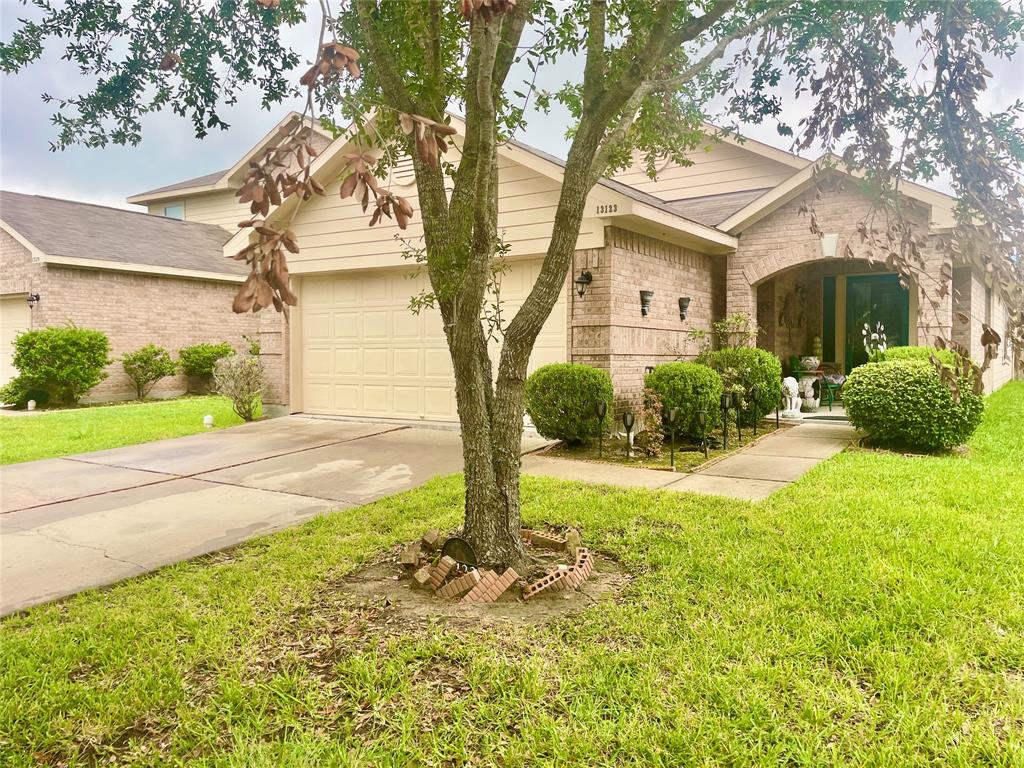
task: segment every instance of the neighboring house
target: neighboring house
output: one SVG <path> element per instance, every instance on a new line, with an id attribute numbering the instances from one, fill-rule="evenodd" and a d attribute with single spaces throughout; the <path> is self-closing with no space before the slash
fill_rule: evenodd
<path id="1" fill-rule="evenodd" d="M 695 353 L 687 332 L 710 329 L 712 321 L 734 313 L 748 313 L 760 326 L 759 344 L 785 359 L 808 352 L 819 337 L 825 360 L 847 371 L 864 359 L 860 330 L 865 322 L 885 322 L 891 344 L 926 344 L 938 333 L 965 343 L 980 360 L 981 321 L 1004 333 L 1007 312 L 999 291 L 987 283 L 983 265 L 969 257 L 951 266 L 956 297 L 921 303 L 917 285 L 903 291 L 895 274 L 866 260 L 856 227 L 872 207 L 850 178 L 832 170 L 815 175 L 815 163 L 763 144 L 722 135 L 709 125 L 706 145 L 690 153 L 690 165 L 664 164 L 653 181 L 638 166 L 599 183 L 590 194 L 567 287 L 537 341 L 530 367 L 563 360 L 588 363 L 609 370 L 621 405 L 638 403 L 646 368 Z M 426 277 L 406 258 L 397 227 L 388 219 L 372 228 L 358 204 L 338 195 L 344 153 L 352 150 L 347 132 L 333 140 L 317 128 L 309 129 L 320 150 L 312 170 L 327 192 L 303 205 L 292 225 L 302 249 L 288 260 L 299 306 L 292 311 L 283 350 L 286 370 L 281 400 L 294 412 L 446 422 L 457 420 L 450 358 L 438 312 L 411 313 L 409 299 L 427 287 Z M 501 285 L 502 315 L 510 319 L 529 291 L 548 245 L 563 172 L 560 160 L 515 142 L 500 145 L 499 231 L 511 251 Z M 231 256 L 248 242 L 249 231 L 235 228 L 249 213 L 233 196 L 252 156 L 278 139 L 297 117 L 293 113 L 227 170 L 130 197 L 129 202 L 147 205 L 151 213 L 222 226 L 230 235 L 222 254 Z M 947 258 L 934 247 L 934 237 L 952 224 L 953 198 L 909 183 L 902 188 L 931 239 L 925 258 L 929 277 L 938 279 Z M 412 165 L 407 159 L 391 171 L 394 189 L 418 207 Z M 990 391 L 1011 378 L 1012 363 L 1002 350 L 986 378 Z M 812 234 L 809 217 L 800 208 L 821 189 L 813 208 L 824 237 Z M 417 215 L 402 236 L 412 246 L 421 242 L 422 224 Z M 581 298 L 571 280 L 587 271 L 593 279 Z M 641 312 L 641 291 L 654 291 L 648 313 Z M 841 258 L 848 242 L 858 259 Z M 680 299 L 690 299 L 685 318 L 681 317 Z M 968 321 L 953 320 L 960 311 Z"/>
<path id="2" fill-rule="evenodd" d="M 71 324 L 103 331 L 110 338 L 112 362 L 108 377 L 87 395 L 86 402 L 135 398 L 134 388 L 123 372 L 119 356 L 151 343 L 165 347 L 176 357 L 178 348 L 197 343 L 227 341 L 240 350 L 247 346 L 242 334 L 258 336 L 270 350 L 281 345 L 283 323 L 280 317 L 232 314 L 230 303 L 246 272 L 244 266 L 223 257 L 223 246 L 230 234 L 219 227 L 100 206 L 3 191 L 0 198 L 0 385 L 16 374 L 11 363 L 13 338 L 22 331 Z M 152 391 L 156 397 L 184 392 L 185 378 L 179 375 L 162 380 Z M 280 352 L 269 355 L 271 366 L 281 370 Z M 273 392 L 280 397 L 280 385 Z"/>

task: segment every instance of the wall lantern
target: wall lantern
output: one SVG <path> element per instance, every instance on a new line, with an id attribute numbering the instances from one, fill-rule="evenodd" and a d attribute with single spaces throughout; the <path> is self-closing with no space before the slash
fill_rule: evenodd
<path id="1" fill-rule="evenodd" d="M 681 297 L 678 299 L 680 320 L 685 320 L 687 316 L 688 309 L 690 305 L 691 301 L 691 297 Z"/>
<path id="2" fill-rule="evenodd" d="M 30 309 L 34 308 L 40 301 L 40 295 L 37 293 L 29 293 L 26 300 L 28 305 Z"/>
<path id="3" fill-rule="evenodd" d="M 573 281 L 576 287 L 577 294 L 582 298 L 593 279 L 592 273 L 587 270 L 583 270 L 577 278 Z"/>
<path id="4" fill-rule="evenodd" d="M 631 433 L 635 423 L 635 417 L 633 413 L 628 411 L 623 414 L 622 420 L 626 431 L 626 456 L 628 459 L 631 455 Z"/>
<path id="5" fill-rule="evenodd" d="M 651 303 L 653 298 L 654 292 L 649 290 L 641 290 L 640 293 L 642 316 L 646 316 L 649 314 Z"/>

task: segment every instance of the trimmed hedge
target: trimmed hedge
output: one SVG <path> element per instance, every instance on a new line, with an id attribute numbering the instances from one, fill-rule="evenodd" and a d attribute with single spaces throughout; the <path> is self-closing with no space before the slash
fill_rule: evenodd
<path id="1" fill-rule="evenodd" d="M 234 354 L 234 350 L 228 342 L 223 342 L 218 344 L 202 343 L 179 349 L 179 364 L 183 373 L 187 376 L 209 380 L 212 376 L 216 362 L 220 359 Z"/>
<path id="2" fill-rule="evenodd" d="M 605 425 L 614 420 L 613 388 L 609 374 L 605 371 L 583 364 L 556 363 L 540 367 L 528 377 L 525 384 L 526 410 L 539 433 L 546 438 L 561 440 L 571 444 L 583 443 L 599 435 L 601 428 L 596 413 L 596 403 L 604 401 L 607 407 Z"/>
<path id="3" fill-rule="evenodd" d="M 743 425 L 750 425 L 768 413 L 775 410 L 781 398 L 782 364 L 778 357 L 769 351 L 753 347 L 742 347 L 715 350 L 704 353 L 697 358 L 697 362 L 709 366 L 721 375 L 725 389 L 740 392 L 743 398 L 740 420 Z M 757 396 L 752 399 L 751 394 L 756 384 Z"/>
<path id="4" fill-rule="evenodd" d="M 879 444 L 931 452 L 951 449 L 966 442 L 981 422 L 984 406 L 983 396 L 972 393 L 969 381 L 961 383 L 959 402 L 954 401 L 953 394 L 930 363 L 922 360 L 905 359 L 864 364 L 852 370 L 844 386 L 843 400 L 850 422 Z"/>
<path id="5" fill-rule="evenodd" d="M 661 400 L 663 408 L 662 415 L 666 421 L 672 408 L 680 408 L 678 417 L 679 433 L 700 441 L 720 423 L 720 399 L 723 389 L 722 377 L 714 370 L 703 364 L 691 362 L 673 362 L 659 365 L 645 377 L 645 386 L 655 392 Z M 703 409 L 706 414 L 706 427 L 701 430 L 697 414 Z"/>
<path id="6" fill-rule="evenodd" d="M 23 332 L 14 341 L 13 365 L 20 373 L 0 391 L 0 400 L 23 406 L 28 399 L 42 399 L 32 395 L 36 392 L 44 393 L 43 397 L 55 404 L 75 404 L 91 389 L 108 376 L 104 369 L 110 362 L 110 348 L 107 336 L 100 331 L 74 327 L 55 327 Z"/>
<path id="7" fill-rule="evenodd" d="M 950 350 L 941 350 L 925 346 L 898 346 L 888 348 L 881 356 L 882 361 L 907 360 L 918 360 L 930 362 L 930 357 L 933 353 L 947 368 L 955 369 L 957 365 L 957 355 Z"/>

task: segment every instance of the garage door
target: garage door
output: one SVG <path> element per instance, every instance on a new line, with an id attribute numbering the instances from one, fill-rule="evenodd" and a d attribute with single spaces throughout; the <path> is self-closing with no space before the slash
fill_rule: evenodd
<path id="1" fill-rule="evenodd" d="M 451 421 L 457 420 L 452 368 L 439 312 L 427 309 L 416 315 L 409 310 L 409 299 L 427 286 L 427 277 L 402 269 L 303 276 L 300 302 L 302 338 L 302 408 L 305 412 L 373 417 Z M 531 361 L 531 368 L 566 359 L 566 308 L 564 295 L 553 311 L 539 337 Z M 511 319 L 536 279 L 541 261 L 517 262 L 502 277 L 502 316 Z M 491 358 L 496 360 L 498 347 L 494 345 Z"/>
<path id="2" fill-rule="evenodd" d="M 4 385 L 18 373 L 12 365 L 13 349 L 13 342 L 18 333 L 27 330 L 30 326 L 30 309 L 27 304 L 25 296 L 0 298 L 0 386 Z"/>

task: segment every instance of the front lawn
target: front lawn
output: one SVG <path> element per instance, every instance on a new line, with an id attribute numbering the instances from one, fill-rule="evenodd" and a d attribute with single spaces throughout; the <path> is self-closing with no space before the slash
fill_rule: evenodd
<path id="1" fill-rule="evenodd" d="M 523 479 L 525 521 L 580 524 L 590 546 L 621 561 L 635 576 L 621 595 L 549 625 L 464 628 L 396 621 L 385 605 L 360 607 L 339 592 L 339 579 L 386 548 L 458 520 L 463 488 L 455 476 L 357 510 L 348 510 L 216 555 L 11 618 L 0 625 L 0 764 L 14 766 L 45 764 L 233 765 L 238 766 L 686 765 L 1017 766 L 1024 764 L 1024 429 L 1024 383 L 997 392 L 967 457 L 912 457 L 862 450 L 847 450 L 761 504 L 675 493 L 618 490 L 536 478 Z"/>
<path id="2" fill-rule="evenodd" d="M 86 407 L 50 412 L 9 416 L 0 415 L 0 465 L 69 455 L 182 436 L 204 431 L 203 416 L 213 414 L 216 428 L 240 424 L 241 420 L 233 411 L 229 399 L 217 396 L 175 398 L 169 400 Z"/>

